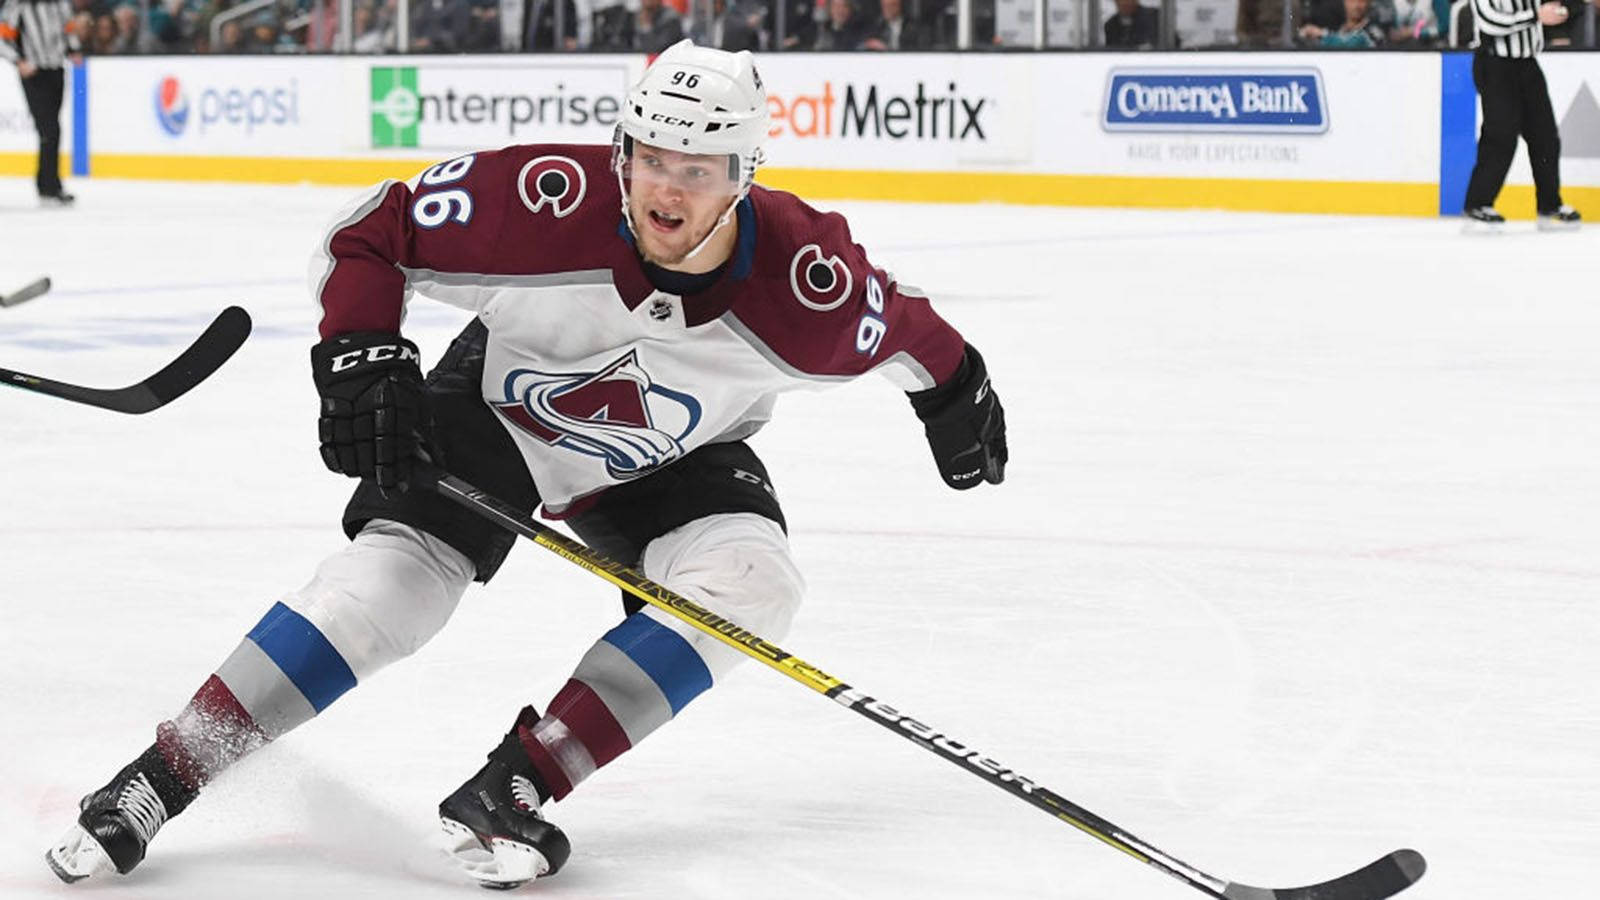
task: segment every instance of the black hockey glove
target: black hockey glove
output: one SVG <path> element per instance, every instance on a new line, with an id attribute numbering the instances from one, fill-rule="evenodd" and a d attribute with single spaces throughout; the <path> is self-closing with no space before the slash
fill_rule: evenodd
<path id="1" fill-rule="evenodd" d="M 968 489 L 983 481 L 999 485 L 1003 480 L 1008 454 L 1005 433 L 1004 410 L 992 388 L 982 356 L 969 343 L 957 372 L 944 384 L 928 390 L 907 394 L 914 410 L 925 426 L 925 433 L 941 476 L 950 487 L 960 490 Z"/>
<path id="2" fill-rule="evenodd" d="M 355 332 L 326 340 L 311 348 L 314 381 L 321 397 L 319 431 L 321 456 L 331 471 L 371 480 L 383 488 L 405 488 L 426 437 L 431 433 L 432 421 L 415 344 L 395 334 L 382 332 Z"/>

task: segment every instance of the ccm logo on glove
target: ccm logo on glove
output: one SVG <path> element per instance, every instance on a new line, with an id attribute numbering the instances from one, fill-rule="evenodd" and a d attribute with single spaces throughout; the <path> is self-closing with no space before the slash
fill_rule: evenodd
<path id="1" fill-rule="evenodd" d="M 420 358 L 414 345 L 407 342 L 403 344 L 380 345 L 368 347 L 332 356 L 331 374 L 341 373 L 364 363 L 376 363 L 390 361 L 407 361 L 418 365 Z"/>
<path id="2" fill-rule="evenodd" d="M 321 399 L 318 426 L 320 453 L 327 467 L 335 472 L 372 481 L 382 488 L 406 488 L 416 462 L 425 455 L 433 424 L 416 345 L 389 332 L 359 332 L 332 337 L 312 348 L 313 377 Z"/>
<path id="3" fill-rule="evenodd" d="M 981 354 L 968 344 L 963 359 L 955 374 L 944 384 L 929 390 L 907 394 L 914 410 L 925 426 L 925 433 L 941 477 L 951 487 L 960 490 L 968 489 L 984 481 L 995 484 L 1002 483 L 1008 458 L 1003 407 L 992 387 Z"/>

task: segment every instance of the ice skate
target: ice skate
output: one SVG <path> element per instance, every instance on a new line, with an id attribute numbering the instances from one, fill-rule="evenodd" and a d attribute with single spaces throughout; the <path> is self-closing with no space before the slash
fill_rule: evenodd
<path id="1" fill-rule="evenodd" d="M 78 821 L 45 855 L 50 868 L 65 882 L 71 883 L 96 875 L 114 872 L 127 875 L 143 860 L 150 841 L 169 818 L 181 811 L 182 805 L 170 809 L 154 785 L 165 776 L 164 766 L 152 751 L 124 768 L 107 785 L 81 799 Z M 152 772 L 153 765 L 160 765 L 161 769 Z"/>
<path id="2" fill-rule="evenodd" d="M 1539 231 L 1568 231 L 1580 229 L 1582 223 L 1581 214 L 1570 205 L 1563 205 L 1554 211 L 1538 213 L 1536 225 Z"/>
<path id="3" fill-rule="evenodd" d="M 1506 222 L 1504 216 L 1491 206 L 1483 206 L 1466 210 L 1464 214 L 1467 221 L 1463 229 L 1466 233 L 1483 234 L 1497 234 L 1502 233 Z"/>
<path id="4" fill-rule="evenodd" d="M 514 729 L 490 756 L 488 763 L 440 804 L 439 811 L 446 853 L 485 888 L 511 889 L 536 878 L 558 872 L 570 854 L 570 842 L 561 830 L 541 817 L 539 793 L 531 779 L 533 771 Z"/>

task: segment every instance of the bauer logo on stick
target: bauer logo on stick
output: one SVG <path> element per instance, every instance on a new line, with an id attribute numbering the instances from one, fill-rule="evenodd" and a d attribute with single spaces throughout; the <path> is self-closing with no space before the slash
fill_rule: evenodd
<path id="1" fill-rule="evenodd" d="M 581 203 L 586 193 L 586 177 L 583 169 L 572 159 L 562 156 L 542 156 L 529 161 L 520 172 L 518 182 L 519 195 L 524 205 L 535 215 L 548 208 L 557 218 L 563 218 L 572 213 Z"/>

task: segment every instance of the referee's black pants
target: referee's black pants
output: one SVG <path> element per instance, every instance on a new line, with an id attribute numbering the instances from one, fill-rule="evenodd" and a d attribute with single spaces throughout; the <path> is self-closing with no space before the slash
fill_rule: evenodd
<path id="1" fill-rule="evenodd" d="M 59 170 L 61 130 L 59 122 L 60 112 L 64 96 L 65 72 L 63 68 L 38 68 L 32 76 L 21 79 L 24 94 L 39 137 L 39 154 L 36 184 L 40 196 L 55 196 L 62 192 Z"/>
<path id="2" fill-rule="evenodd" d="M 1473 60 L 1473 79 L 1482 102 L 1483 123 L 1477 148 L 1477 157 L 1467 190 L 1464 207 L 1469 210 L 1493 205 L 1504 184 L 1515 150 L 1519 134 L 1527 143 L 1536 190 L 1537 210 L 1541 213 L 1552 213 L 1562 205 L 1559 173 L 1560 137 L 1544 74 L 1535 58 L 1503 58 L 1479 49 Z"/>

